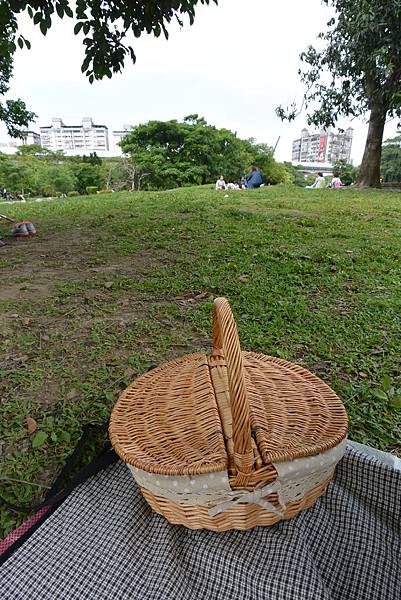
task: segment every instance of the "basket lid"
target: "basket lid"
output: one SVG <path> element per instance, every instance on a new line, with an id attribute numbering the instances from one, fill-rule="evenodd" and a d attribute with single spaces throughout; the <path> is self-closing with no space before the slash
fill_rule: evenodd
<path id="1" fill-rule="evenodd" d="M 319 454 L 337 445 L 346 437 L 348 424 L 345 408 L 338 397 L 325 383 L 305 369 L 284 360 L 249 352 L 241 352 L 235 323 L 228 302 L 218 297 L 213 306 L 213 352 L 211 356 L 201 353 L 188 356 L 165 364 L 137 378 L 121 395 L 113 410 L 110 423 L 110 436 L 114 449 L 124 461 L 145 471 L 167 475 L 193 475 L 230 470 L 237 473 L 248 474 L 264 465 Z"/>

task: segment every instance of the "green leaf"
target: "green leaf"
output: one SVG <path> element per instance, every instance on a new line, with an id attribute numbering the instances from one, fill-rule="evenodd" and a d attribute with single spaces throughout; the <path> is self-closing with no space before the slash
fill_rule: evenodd
<path id="1" fill-rule="evenodd" d="M 41 21 L 40 25 L 40 29 L 43 35 L 46 35 L 47 31 L 47 25 L 45 21 Z"/>
<path id="2" fill-rule="evenodd" d="M 391 405 L 397 410 L 401 410 L 401 396 L 394 396 L 391 400 Z"/>
<path id="3" fill-rule="evenodd" d="M 64 442 L 69 443 L 71 439 L 70 433 L 66 431 L 62 431 L 60 435 L 60 439 Z"/>
<path id="4" fill-rule="evenodd" d="M 24 45 L 23 41 L 20 36 L 17 40 L 18 46 L 22 49 Z"/>
<path id="5" fill-rule="evenodd" d="M 64 9 L 62 5 L 58 3 L 56 5 L 56 9 L 57 13 L 60 18 L 63 18 L 64 14 Z"/>
<path id="6" fill-rule="evenodd" d="M 83 26 L 83 22 L 81 21 L 77 23 L 76 24 L 74 27 L 74 34 L 77 35 L 79 33 Z"/>
<path id="7" fill-rule="evenodd" d="M 32 448 L 38 448 L 43 446 L 46 441 L 48 436 L 46 432 L 42 431 L 38 431 L 40 432 L 37 432 L 32 441 Z"/>
<path id="8" fill-rule="evenodd" d="M 372 395 L 381 400 L 387 401 L 388 400 L 388 396 L 387 395 L 383 390 L 379 389 L 375 389 L 371 391 Z"/>
<path id="9" fill-rule="evenodd" d="M 384 391 L 389 391 L 392 386 L 392 382 L 391 378 L 387 375 L 385 375 L 382 380 L 381 386 Z"/>
<path id="10" fill-rule="evenodd" d="M 64 9 L 66 14 L 67 14 L 68 17 L 72 18 L 73 16 L 73 12 L 71 8 L 67 5 L 65 5 Z"/>
<path id="11" fill-rule="evenodd" d="M 35 25 L 41 22 L 42 18 L 42 16 L 40 12 L 38 12 L 34 15 L 33 20 L 33 21 Z"/>

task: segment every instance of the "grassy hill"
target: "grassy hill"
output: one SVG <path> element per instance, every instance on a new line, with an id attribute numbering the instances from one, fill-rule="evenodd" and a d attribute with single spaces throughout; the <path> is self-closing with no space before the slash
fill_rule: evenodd
<path id="1" fill-rule="evenodd" d="M 387 450 L 401 451 L 400 348 L 401 313 L 400 246 L 401 196 L 396 193 L 298 189 L 278 186 L 251 192 L 218 193 L 206 188 L 190 188 L 166 192 L 124 193 L 0 207 L 12 217 L 31 219 L 39 231 L 36 238 L 10 240 L 0 252 L 0 369 L 2 478 L 1 494 L 19 503 L 31 500 L 42 489 L 16 483 L 13 479 L 47 485 L 77 442 L 84 423 L 105 421 L 120 391 L 149 364 L 162 362 L 186 353 L 210 348 L 211 299 L 222 294 L 231 301 L 243 348 L 286 358 L 310 369 L 336 390 L 348 407 L 352 438 Z M 15 517 L 2 510 L 0 524 L 6 532 L 16 523 Z M 36 419 L 36 433 L 28 434 L 27 417 Z M 7 225 L 1 225 L 0 233 L 7 233 Z"/>

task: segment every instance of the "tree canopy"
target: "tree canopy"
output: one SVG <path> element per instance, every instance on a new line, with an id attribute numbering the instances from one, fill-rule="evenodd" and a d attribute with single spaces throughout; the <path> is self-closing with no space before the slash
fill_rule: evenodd
<path id="1" fill-rule="evenodd" d="M 120 144 L 124 153 L 129 154 L 137 167 L 138 173 L 147 173 L 145 186 L 155 188 L 165 188 L 189 185 L 204 184 L 218 178 L 222 174 L 229 180 L 238 179 L 252 162 L 254 151 L 250 142 L 240 139 L 232 132 L 226 129 L 219 129 L 206 123 L 205 119 L 196 115 L 190 115 L 181 122 L 175 120 L 165 121 L 152 121 L 134 127 L 122 140 Z"/>
<path id="2" fill-rule="evenodd" d="M 303 104 L 307 112 L 307 123 L 325 127 L 333 126 L 340 117 L 356 117 L 370 113 L 367 141 L 358 179 L 359 184 L 366 186 L 379 186 L 380 176 L 380 159 L 384 126 L 387 117 L 401 117 L 401 0 L 322 0 L 327 5 L 335 9 L 335 15 L 327 24 L 327 30 L 318 35 L 324 47 L 319 50 L 311 46 L 301 56 L 301 60 L 307 65 L 305 70 L 299 69 L 301 80 L 306 86 Z M 298 112 L 293 104 L 287 111 L 280 107 L 276 111 L 281 118 L 294 119 Z"/>
<path id="3" fill-rule="evenodd" d="M 136 59 L 134 50 L 127 38 L 132 34 L 138 38 L 144 32 L 158 37 L 162 34 L 168 39 L 168 25 L 175 19 L 182 25 L 183 16 L 188 15 L 191 25 L 195 17 L 195 9 L 198 4 L 217 4 L 217 0 L 149 0 L 142 2 L 127 0 L 9 0 L 0 2 L 0 98 L 4 98 L 5 94 L 9 91 L 13 68 L 13 60 L 17 47 L 30 49 L 31 45 L 19 29 L 19 15 L 26 13 L 35 25 L 39 27 L 44 36 L 51 27 L 54 19 L 72 18 L 74 25 L 74 35 L 83 35 L 84 55 L 81 69 L 86 75 L 91 83 L 95 80 L 105 77 L 111 78 L 113 74 L 121 71 L 128 56 L 134 63 Z M 28 109 L 22 99 L 0 101 L 0 121 L 4 121 L 11 137 L 21 137 L 23 131 L 36 115 Z"/>
<path id="4" fill-rule="evenodd" d="M 285 167 L 274 160 L 271 147 L 266 144 L 257 144 L 254 139 L 246 140 L 238 138 L 236 134 L 227 129 L 219 129 L 207 123 L 204 118 L 196 114 L 187 116 L 181 123 L 175 120 L 165 121 L 153 121 L 133 127 L 120 143 L 123 152 L 130 155 L 131 173 L 133 178 L 133 190 L 143 186 L 149 189 L 162 189 L 192 185 L 206 184 L 214 181 L 222 174 L 227 181 L 235 182 L 241 178 L 252 164 L 258 166 L 269 183 L 292 182 L 292 176 Z"/>

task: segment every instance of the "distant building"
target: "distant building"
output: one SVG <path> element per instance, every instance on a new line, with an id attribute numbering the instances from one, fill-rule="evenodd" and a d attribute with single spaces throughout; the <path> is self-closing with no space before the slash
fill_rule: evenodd
<path id="1" fill-rule="evenodd" d="M 112 133 L 115 145 L 118 145 L 119 143 L 122 139 L 124 137 L 132 130 L 133 126 L 131 125 L 124 125 L 122 130 L 113 130 Z"/>
<path id="2" fill-rule="evenodd" d="M 302 130 L 300 138 L 293 141 L 292 150 L 292 163 L 297 164 L 314 163 L 333 164 L 339 160 L 343 160 L 349 163 L 350 161 L 353 137 L 353 130 L 350 126 L 344 133 L 335 133 L 330 130 L 323 130 L 319 133 L 310 134 L 306 127 Z"/>
<path id="3" fill-rule="evenodd" d="M 87 151 L 92 152 L 99 151 L 109 151 L 108 129 L 107 126 L 94 124 L 91 118 L 82 118 L 82 125 L 65 125 L 61 118 L 53 118 L 51 126 L 40 127 L 40 136 L 42 146 L 53 151 L 76 151 L 77 155 Z"/>
<path id="4" fill-rule="evenodd" d="M 22 140 L 22 145 L 33 145 L 33 144 L 37 145 L 41 145 L 41 139 L 40 134 L 37 133 L 29 130 L 25 132 L 26 137 Z"/>

